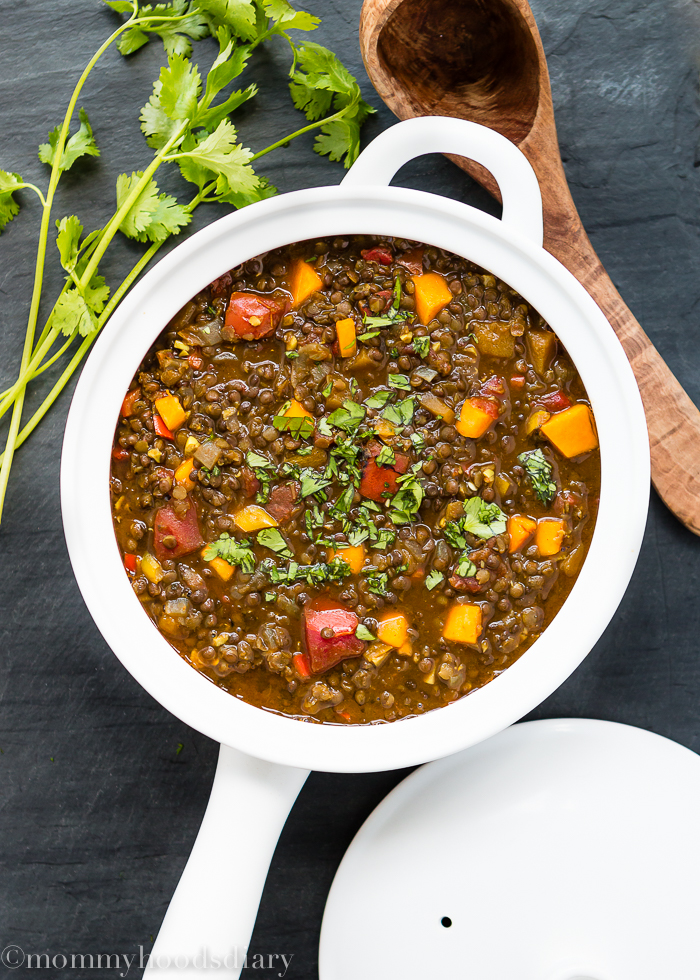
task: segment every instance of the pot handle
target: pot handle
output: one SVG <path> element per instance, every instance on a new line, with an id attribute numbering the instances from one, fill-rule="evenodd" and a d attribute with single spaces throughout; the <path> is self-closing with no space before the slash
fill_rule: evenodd
<path id="1" fill-rule="evenodd" d="M 509 140 L 494 130 L 466 120 L 439 116 L 423 116 L 399 122 L 377 136 L 359 156 L 342 182 L 343 186 L 387 186 L 401 166 L 418 156 L 438 152 L 458 155 L 477 162 L 491 173 L 499 186 L 503 203 L 502 222 L 540 248 L 543 241 L 543 221 L 541 193 L 535 172 L 522 152 Z"/>
<path id="2" fill-rule="evenodd" d="M 151 954 L 142 953 L 143 980 L 210 980 L 214 972 L 218 980 L 237 980 L 243 967 L 269 865 L 280 833 L 290 810 L 308 775 L 308 771 L 276 765 L 253 758 L 222 744 L 209 802 L 195 843 L 163 921 Z"/>

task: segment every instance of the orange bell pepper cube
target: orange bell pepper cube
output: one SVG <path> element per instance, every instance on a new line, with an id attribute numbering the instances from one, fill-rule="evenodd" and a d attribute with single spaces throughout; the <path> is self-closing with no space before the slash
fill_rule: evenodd
<path id="1" fill-rule="evenodd" d="M 186 414 L 178 398 L 175 395 L 169 394 L 155 399 L 155 408 L 169 430 L 173 432 L 183 424 L 186 419 Z"/>
<path id="2" fill-rule="evenodd" d="M 341 357 L 350 357 L 355 355 L 357 351 L 356 332 L 354 319 L 349 317 L 336 322 L 335 326 L 338 342 Z"/>
<path id="3" fill-rule="evenodd" d="M 466 400 L 463 405 L 456 426 L 457 431 L 462 435 L 468 438 L 477 439 L 482 436 L 498 417 L 499 413 L 498 407 L 495 402 L 487 398 L 474 397 Z"/>
<path id="4" fill-rule="evenodd" d="M 234 571 L 234 567 L 228 562 L 222 558 L 217 556 L 208 562 L 209 565 L 224 582 L 228 581 L 231 577 Z"/>
<path id="5" fill-rule="evenodd" d="M 141 396 L 141 388 L 137 388 L 128 392 L 123 401 L 121 409 L 121 416 L 126 418 L 131 416 L 133 413 L 133 408 L 134 404 Z"/>
<path id="6" fill-rule="evenodd" d="M 254 532 L 266 528 L 273 528 L 278 527 L 278 523 L 263 507 L 251 503 L 233 515 L 234 522 L 239 529 L 246 533 Z"/>
<path id="7" fill-rule="evenodd" d="M 191 478 L 191 474 L 194 468 L 194 459 L 190 457 L 182 462 L 175 471 L 174 476 L 174 481 L 189 490 L 193 490 L 195 483 Z"/>
<path id="8" fill-rule="evenodd" d="M 322 288 L 323 282 L 314 266 L 300 258 L 293 263 L 289 282 L 292 294 L 293 307 L 298 307 L 314 293 Z"/>
<path id="9" fill-rule="evenodd" d="M 328 549 L 326 562 L 330 563 L 336 557 L 340 558 L 348 564 L 352 574 L 359 574 L 365 560 L 366 552 L 363 545 L 359 545 L 340 549 Z"/>
<path id="10" fill-rule="evenodd" d="M 298 400 L 292 398 L 287 409 L 283 413 L 284 417 L 293 418 L 309 418 L 315 421 L 314 415 L 306 410 Z"/>
<path id="11" fill-rule="evenodd" d="M 445 640 L 468 644 L 476 644 L 482 631 L 482 611 L 479 605 L 458 602 L 453 605 L 448 612 L 442 634 Z"/>
<path id="12" fill-rule="evenodd" d="M 138 555 L 130 553 L 125 553 L 123 559 L 125 568 L 129 572 L 135 573 L 137 571 L 138 559 Z"/>
<path id="13" fill-rule="evenodd" d="M 508 518 L 507 525 L 507 531 L 510 539 L 509 550 L 511 554 L 520 550 L 527 541 L 532 537 L 537 527 L 537 521 L 527 516 L 515 514 Z"/>
<path id="14" fill-rule="evenodd" d="M 400 612 L 393 611 L 384 615 L 378 622 L 377 637 L 379 641 L 397 649 L 403 647 L 408 641 L 408 632 L 409 624 L 405 615 Z"/>
<path id="15" fill-rule="evenodd" d="M 554 518 L 543 518 L 538 521 L 535 536 L 535 543 L 541 556 L 544 557 L 550 557 L 557 554 L 561 551 L 561 547 L 565 534 L 565 525 L 562 520 Z"/>
<path id="16" fill-rule="evenodd" d="M 433 272 L 411 277 L 414 284 L 414 296 L 418 320 L 424 325 L 428 325 L 446 305 L 452 301 L 453 296 L 443 276 Z"/>
<path id="17" fill-rule="evenodd" d="M 571 458 L 593 450 L 598 446 L 598 441 L 593 416 L 589 406 L 583 403 L 579 403 L 569 408 L 555 414 L 541 426 L 540 431 L 565 457 Z"/>

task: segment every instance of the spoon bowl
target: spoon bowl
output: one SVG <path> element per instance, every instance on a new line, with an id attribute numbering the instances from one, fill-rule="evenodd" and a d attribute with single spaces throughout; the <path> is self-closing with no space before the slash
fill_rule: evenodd
<path id="1" fill-rule="evenodd" d="M 569 191 L 558 146 L 548 71 L 541 40 L 528 0 L 445 0 L 440 5 L 431 0 L 364 0 L 360 24 L 360 44 L 367 72 L 380 97 L 400 119 L 435 114 L 466 119 L 492 128 L 516 144 L 531 163 L 541 188 L 544 216 L 544 245 L 582 284 L 600 307 L 618 336 L 633 369 L 643 399 L 650 442 L 653 486 L 666 505 L 695 535 L 700 535 L 700 414 L 617 291 L 590 243 Z M 484 168 L 466 158 L 449 156 L 500 200 L 496 182 Z"/>

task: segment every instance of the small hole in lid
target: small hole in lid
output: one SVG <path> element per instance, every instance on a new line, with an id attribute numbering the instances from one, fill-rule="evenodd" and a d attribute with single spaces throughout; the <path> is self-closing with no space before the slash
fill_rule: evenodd
<path id="1" fill-rule="evenodd" d="M 441 919 L 441 923 L 443 927 L 448 928 L 452 926 L 452 919 L 446 916 Z"/>

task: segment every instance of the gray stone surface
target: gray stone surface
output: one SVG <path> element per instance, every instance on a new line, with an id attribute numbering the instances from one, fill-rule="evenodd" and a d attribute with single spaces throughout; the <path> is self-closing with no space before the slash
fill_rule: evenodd
<path id="1" fill-rule="evenodd" d="M 0 699 L 0 948 L 15 942 L 28 952 L 133 954 L 150 947 L 197 832 L 213 775 L 217 746 L 172 717 L 139 688 L 107 648 L 83 606 L 70 570 L 61 529 L 58 494 L 59 444 L 71 394 L 66 391 L 47 420 L 17 457 L 0 537 Z M 691 0 L 538 0 L 533 4 L 549 58 L 560 138 L 573 193 L 591 238 L 623 295 L 696 402 L 700 399 L 697 310 L 700 293 L 700 190 L 696 64 L 700 26 Z M 700 545 L 653 497 L 643 551 L 631 586 L 612 625 L 583 665 L 532 717 L 589 716 L 640 725 L 697 750 L 700 746 L 700 667 L 698 662 Z M 361 822 L 403 773 L 352 776 L 314 774 L 299 798 L 275 854 L 252 945 L 253 952 L 294 954 L 289 980 L 315 977 L 317 941 L 324 901 L 338 861 Z M 35 150 L 60 118 L 76 76 L 115 22 L 112 14 L 95 0 L 3 0 L 0 72 L 0 166 L 43 184 L 47 178 Z M 89 110 L 103 156 L 78 165 L 62 184 L 58 207 L 95 227 L 111 212 L 116 174 L 144 166 L 150 158 L 136 121 L 164 55 L 155 44 L 127 61 L 111 53 L 93 74 L 80 101 Z M 38 208 L 27 194 L 22 214 L 0 239 L 0 376 L 5 387 L 19 361 L 33 267 Z M 249 71 L 262 91 L 239 118 L 248 145 L 258 149 L 299 125 L 285 91 L 286 53 L 274 46 Z M 357 35 L 360 0 L 314 0 L 308 6 L 324 18 L 316 40 L 335 49 L 359 76 L 367 97 L 380 110 L 365 128 L 365 141 L 392 123 L 361 68 Z M 313 155 L 309 138 L 269 156 L 265 172 L 282 191 L 340 181 L 342 169 Z M 441 158 L 426 157 L 403 169 L 400 182 L 494 209 L 489 199 L 461 172 Z M 139 248 L 121 241 L 106 267 L 111 282 L 128 267 Z M 116 970 L 51 970 L 51 975 L 65 978 L 117 976 Z M 221 830 L 221 848 L 236 846 L 235 813 Z M 53 255 L 47 271 L 47 296 L 54 296 L 61 280 Z M 219 216 L 212 208 L 198 212 L 195 228 Z M 176 175 L 161 180 L 167 190 L 184 192 Z M 0 977 L 28 975 L 0 966 Z M 618 487 L 619 507 L 625 508 L 625 486 Z M 358 929 L 364 915 L 378 912 L 357 909 Z"/>

